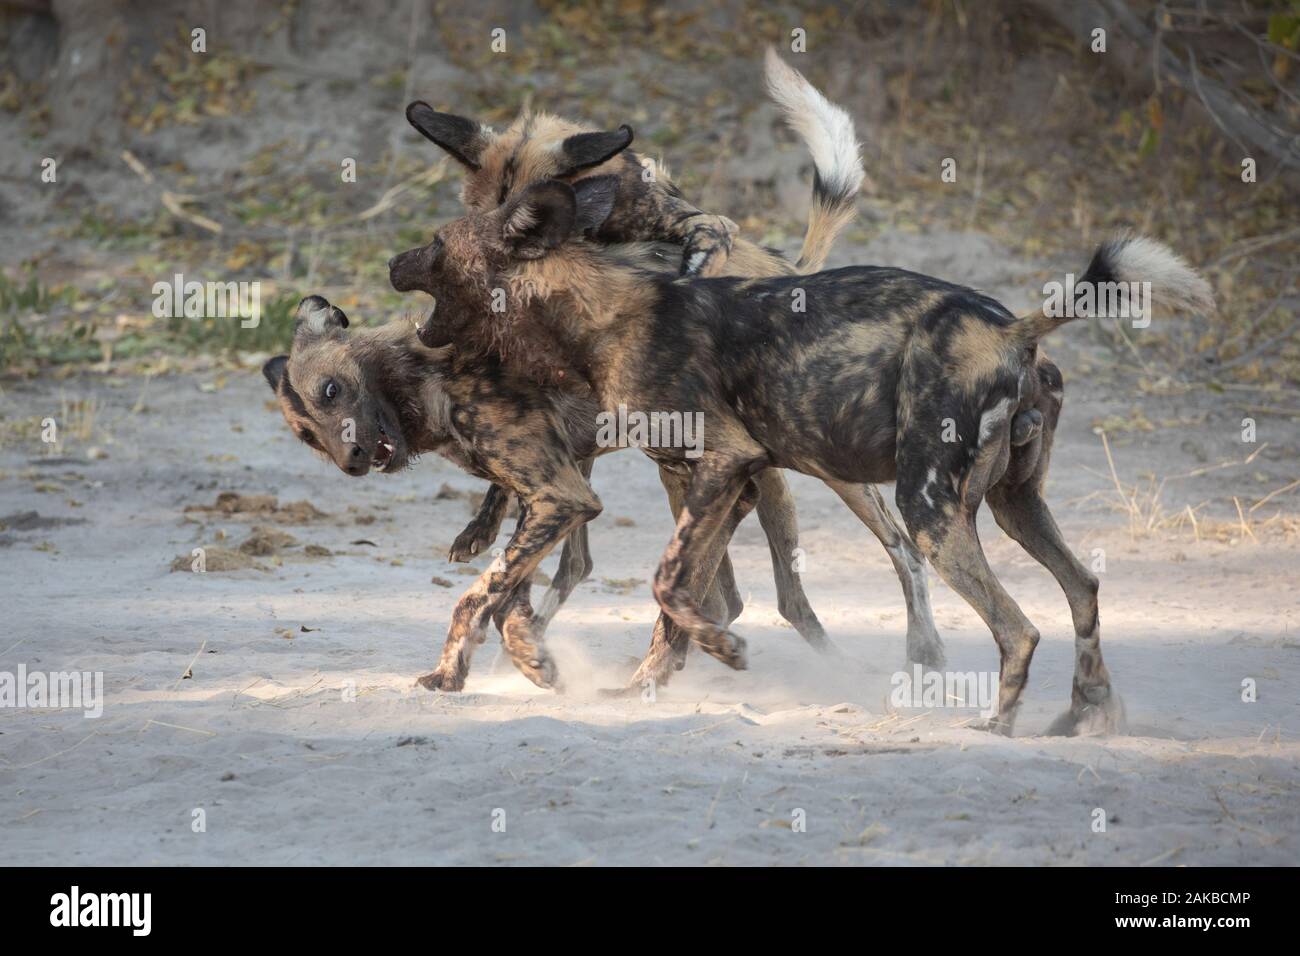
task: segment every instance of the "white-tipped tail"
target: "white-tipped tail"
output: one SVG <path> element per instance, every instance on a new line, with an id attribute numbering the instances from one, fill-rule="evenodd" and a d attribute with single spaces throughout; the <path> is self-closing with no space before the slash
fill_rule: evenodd
<path id="1" fill-rule="evenodd" d="M 806 143 L 813 159 L 816 172 L 813 188 L 813 201 L 803 247 L 797 266 L 798 272 L 811 272 L 821 268 L 836 235 L 854 216 L 856 196 L 865 177 L 853 120 L 845 110 L 831 102 L 796 70 L 783 61 L 773 48 L 769 47 L 766 54 L 765 72 L 769 94 L 782 111 L 787 123 Z"/>
<path id="2" fill-rule="evenodd" d="M 1208 282 L 1180 256 L 1165 244 L 1149 238 L 1131 235 L 1122 235 L 1103 242 L 1096 250 L 1083 276 L 1077 280 L 1076 287 L 1091 286 L 1095 289 L 1108 285 L 1149 284 L 1151 305 L 1174 310 L 1209 315 L 1216 309 L 1213 294 Z M 1026 340 L 1034 341 L 1076 318 L 1085 318 L 1083 313 L 1055 310 L 1049 315 L 1045 308 L 1020 320 L 1021 333 Z"/>
<path id="3" fill-rule="evenodd" d="M 774 48 L 768 47 L 766 54 L 765 72 L 769 95 L 782 110 L 788 124 L 807 144 L 818 172 L 828 191 L 836 195 L 857 194 L 865 175 L 860 156 L 860 149 L 852 119 L 844 109 L 832 103 L 798 71 L 783 61 Z"/>
<path id="4" fill-rule="evenodd" d="M 1123 236 L 1107 241 L 1098 249 L 1089 271 L 1098 273 L 1096 280 L 1108 278 L 1112 281 L 1149 283 L 1154 302 L 1172 309 L 1190 311 L 1201 314 L 1211 314 L 1215 309 L 1213 294 L 1208 282 L 1178 254 L 1164 243 L 1142 236 Z"/>

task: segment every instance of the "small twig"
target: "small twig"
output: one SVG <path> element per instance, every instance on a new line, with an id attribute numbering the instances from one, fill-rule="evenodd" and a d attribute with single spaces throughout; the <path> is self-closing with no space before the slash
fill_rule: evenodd
<path id="1" fill-rule="evenodd" d="M 1239 518 L 1239 522 L 1243 532 L 1253 540 L 1257 541 L 1256 537 L 1253 531 L 1247 523 L 1238 498 L 1233 495 L 1233 499 Z"/>
<path id="2" fill-rule="evenodd" d="M 173 690 L 177 690 L 184 679 L 193 679 L 192 671 L 192 667 L 202 653 L 206 646 L 206 639 L 204 639 L 200 647 L 181 676 L 173 687 Z"/>
<path id="3" fill-rule="evenodd" d="M 1215 268 L 1227 262 L 1245 255 L 1251 254 L 1269 246 L 1292 239 L 1300 238 L 1300 228 L 1293 228 L 1273 234 L 1251 238 L 1236 244 L 1239 248 L 1231 248 L 1207 266 L 1207 270 Z"/>
<path id="4" fill-rule="evenodd" d="M 1138 864 L 1141 867 L 1151 866 L 1164 861 L 1172 857 L 1184 849 L 1186 845 L 1180 845 Z"/>
<path id="5" fill-rule="evenodd" d="M 1258 501 L 1247 510 L 1251 513 L 1276 496 L 1283 494 L 1299 486 L 1300 486 L 1300 478 L 1270 493 Z"/>
<path id="6" fill-rule="evenodd" d="M 149 719 L 141 729 L 140 733 L 143 733 L 151 725 L 156 725 L 203 735 L 208 736 L 217 736 L 216 732 L 195 728 L 188 727 L 157 720 Z"/>
<path id="7" fill-rule="evenodd" d="M 93 737 L 100 735 L 100 731 L 94 731 L 84 737 L 72 746 L 48 755 L 26 764 L 16 765 L 7 765 L 1 769 L 8 770 L 25 770 L 70 752 Z"/>
<path id="8" fill-rule="evenodd" d="M 445 157 L 434 166 L 387 189 L 376 203 L 359 214 L 357 218 L 362 221 L 368 221 L 395 205 L 398 197 L 416 185 L 431 185 L 442 180 L 448 161 Z"/>
<path id="9" fill-rule="evenodd" d="M 161 189 L 159 195 L 160 203 L 174 216 L 215 234 L 222 234 L 223 228 L 220 224 L 209 218 L 185 209 L 184 203 L 194 201 L 195 197 L 189 195 L 176 193 L 166 189 Z M 148 185 L 155 186 L 155 177 L 130 150 L 123 150 L 120 158 Z"/>

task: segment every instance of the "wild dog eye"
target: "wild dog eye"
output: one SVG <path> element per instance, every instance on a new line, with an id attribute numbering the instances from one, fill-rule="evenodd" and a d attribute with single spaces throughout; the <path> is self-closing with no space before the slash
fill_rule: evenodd
<path id="1" fill-rule="evenodd" d="M 316 445 L 316 439 L 313 433 L 310 430 L 304 429 L 298 433 L 298 437 L 305 443 L 314 446 Z"/>
<path id="2" fill-rule="evenodd" d="M 332 380 L 325 383 L 323 390 L 323 396 L 326 401 L 331 401 L 336 398 L 339 392 L 339 386 Z"/>

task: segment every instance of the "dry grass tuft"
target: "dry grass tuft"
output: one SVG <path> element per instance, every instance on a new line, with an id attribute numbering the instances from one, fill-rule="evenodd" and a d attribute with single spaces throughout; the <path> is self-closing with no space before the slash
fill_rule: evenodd
<path id="1" fill-rule="evenodd" d="M 1134 541 L 1163 534 L 1176 535 L 1189 532 L 1195 541 L 1214 540 L 1232 543 L 1248 539 L 1257 542 L 1264 533 L 1289 537 L 1300 534 L 1300 516 L 1287 514 L 1279 510 L 1265 517 L 1261 509 L 1270 502 L 1300 487 L 1300 478 L 1270 492 L 1247 507 L 1243 505 L 1239 496 L 1231 497 L 1238 517 L 1235 521 L 1215 520 L 1197 514 L 1211 502 L 1207 501 L 1171 508 L 1166 499 L 1166 488 L 1169 483 L 1196 477 L 1220 470 L 1250 465 L 1268 445 L 1262 444 L 1244 459 L 1225 461 L 1186 472 L 1157 479 L 1155 475 L 1129 485 L 1121 482 L 1105 430 L 1100 430 L 1100 434 L 1119 511 L 1127 516 L 1130 539 Z"/>

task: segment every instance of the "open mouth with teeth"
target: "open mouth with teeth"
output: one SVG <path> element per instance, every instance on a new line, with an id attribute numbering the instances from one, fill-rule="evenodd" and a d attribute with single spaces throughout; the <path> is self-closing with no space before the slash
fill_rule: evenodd
<path id="1" fill-rule="evenodd" d="M 392 461 L 395 449 L 394 445 L 384 430 L 380 427 L 379 438 L 371 463 L 372 467 L 379 471 L 385 471 Z"/>

